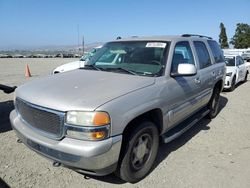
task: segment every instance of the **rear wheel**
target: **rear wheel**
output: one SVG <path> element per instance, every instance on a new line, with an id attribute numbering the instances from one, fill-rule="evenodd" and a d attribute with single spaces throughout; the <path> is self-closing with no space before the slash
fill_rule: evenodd
<path id="1" fill-rule="evenodd" d="M 233 91 L 235 88 L 236 81 L 236 77 L 234 76 L 231 83 L 230 91 Z"/>
<path id="2" fill-rule="evenodd" d="M 151 170 L 158 152 L 159 140 L 159 135 L 157 127 L 152 122 L 148 121 L 144 121 L 138 125 L 132 133 L 123 135 L 129 139 L 125 139 L 122 153 L 121 153 L 119 165 L 117 170 L 117 174 L 119 175 L 121 179 L 128 182 L 135 183 L 139 181 L 145 177 Z"/>
<path id="3" fill-rule="evenodd" d="M 212 119 L 216 117 L 219 111 L 219 105 L 220 93 L 220 89 L 217 87 L 216 87 L 213 92 L 212 96 L 208 104 L 208 108 L 210 111 L 208 115 L 209 118 Z"/>

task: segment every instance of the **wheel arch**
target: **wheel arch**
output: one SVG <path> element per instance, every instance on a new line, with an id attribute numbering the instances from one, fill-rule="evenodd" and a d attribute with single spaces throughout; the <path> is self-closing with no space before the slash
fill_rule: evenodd
<path id="1" fill-rule="evenodd" d="M 141 123 L 141 122 L 146 120 L 150 121 L 155 124 L 158 130 L 159 134 L 162 132 L 163 128 L 163 114 L 161 109 L 157 108 L 150 110 L 141 114 L 130 121 L 127 125 L 123 131 L 123 135 L 125 135 L 131 133 L 136 125 L 135 124 Z"/>
<path id="2" fill-rule="evenodd" d="M 213 89 L 214 92 L 215 88 L 219 88 L 220 91 L 222 91 L 224 86 L 223 84 L 223 80 L 218 80 L 215 85 Z M 235 75 L 234 74 L 234 76 L 235 76 Z"/>
<path id="3" fill-rule="evenodd" d="M 144 121 L 150 121 L 155 124 L 158 130 L 159 134 L 162 132 L 163 128 L 163 114 L 161 109 L 157 108 L 150 110 L 139 115 L 127 123 L 127 124 L 122 133 L 122 142 L 121 149 L 119 157 L 118 164 L 120 164 L 122 159 L 125 154 L 125 149 L 126 151 L 127 144 L 129 141 L 130 136 L 129 135 L 134 131 L 136 124 L 139 124 L 143 122 Z M 118 175 L 120 175 L 116 173 L 118 172 L 115 173 Z"/>

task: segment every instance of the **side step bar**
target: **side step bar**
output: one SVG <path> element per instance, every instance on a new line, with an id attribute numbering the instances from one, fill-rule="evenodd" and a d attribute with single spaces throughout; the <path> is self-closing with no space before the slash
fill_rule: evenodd
<path id="1" fill-rule="evenodd" d="M 188 130 L 209 113 L 209 111 L 206 106 L 205 108 L 202 109 L 194 115 L 190 117 L 183 122 L 176 126 L 171 129 L 164 134 L 162 136 L 162 141 L 165 143 L 171 142 L 173 140 L 177 138 L 182 135 L 182 134 Z"/>

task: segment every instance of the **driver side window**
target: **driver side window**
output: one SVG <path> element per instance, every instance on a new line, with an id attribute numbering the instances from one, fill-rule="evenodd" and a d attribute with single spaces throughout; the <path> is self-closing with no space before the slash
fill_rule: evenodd
<path id="1" fill-rule="evenodd" d="M 195 64 L 194 61 L 193 54 L 190 45 L 188 41 L 182 41 L 177 43 L 176 44 L 172 60 L 171 71 L 171 73 L 178 73 L 178 65 L 181 64 Z"/>
<path id="2" fill-rule="evenodd" d="M 239 63 L 240 65 L 244 64 L 244 60 L 240 57 L 239 59 Z"/>
<path id="3" fill-rule="evenodd" d="M 236 62 L 236 66 L 239 66 L 240 65 L 240 61 L 238 57 L 237 56 Z"/>

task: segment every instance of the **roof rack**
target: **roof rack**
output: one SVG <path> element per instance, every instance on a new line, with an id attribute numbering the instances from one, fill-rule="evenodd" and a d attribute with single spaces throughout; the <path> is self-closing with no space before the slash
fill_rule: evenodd
<path id="1" fill-rule="evenodd" d="M 193 34 L 184 34 L 180 36 L 185 37 L 190 37 L 194 36 L 202 38 L 213 39 L 210 37 L 201 35 Z"/>

